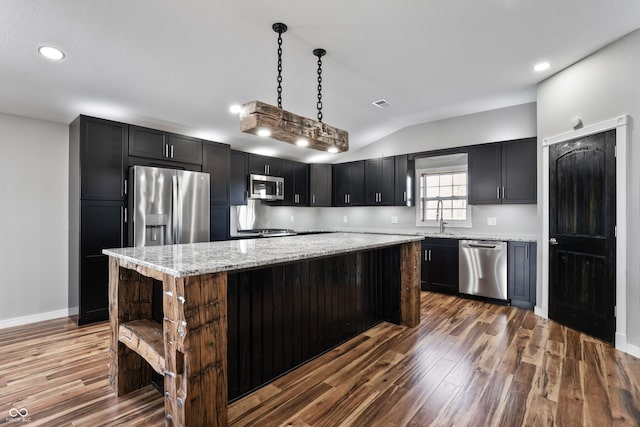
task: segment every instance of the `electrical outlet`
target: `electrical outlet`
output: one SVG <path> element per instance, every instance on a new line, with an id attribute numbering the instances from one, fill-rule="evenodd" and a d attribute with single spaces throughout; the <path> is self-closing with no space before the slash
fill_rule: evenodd
<path id="1" fill-rule="evenodd" d="M 343 222 L 346 223 L 348 223 L 348 217 L 346 216 L 343 217 Z"/>
<path id="2" fill-rule="evenodd" d="M 290 217 L 290 222 L 293 223 L 294 221 L 294 217 L 292 214 Z"/>
<path id="3" fill-rule="evenodd" d="M 496 226 L 497 224 L 497 218 L 495 217 L 487 217 L 487 225 L 490 226 Z"/>
<path id="4" fill-rule="evenodd" d="M 398 216 L 391 216 L 391 223 L 393 224 L 397 224 L 398 222 Z"/>

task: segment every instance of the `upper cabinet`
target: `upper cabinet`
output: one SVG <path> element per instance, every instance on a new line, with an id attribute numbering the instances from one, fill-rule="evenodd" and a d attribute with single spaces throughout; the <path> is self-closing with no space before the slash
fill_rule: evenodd
<path id="1" fill-rule="evenodd" d="M 199 139 L 136 126 L 129 126 L 129 155 L 139 157 L 170 160 L 178 162 L 202 164 L 202 141 Z"/>
<path id="2" fill-rule="evenodd" d="M 364 192 L 365 168 L 364 161 L 351 162 L 338 164 L 333 165 L 333 206 L 356 206 L 365 204 L 365 190 Z"/>
<path id="3" fill-rule="evenodd" d="M 392 157 L 369 159 L 364 161 L 365 167 L 365 205 L 393 205 L 395 201 L 395 159 Z"/>
<path id="4" fill-rule="evenodd" d="M 395 200 L 394 205 L 399 206 L 414 206 L 414 186 L 415 160 L 409 160 L 408 155 L 399 155 L 395 157 Z"/>
<path id="5" fill-rule="evenodd" d="M 537 203 L 536 160 L 537 145 L 536 138 L 527 138 L 511 141 L 473 146 L 469 150 L 469 204 L 533 204 Z"/>
<path id="6" fill-rule="evenodd" d="M 127 171 L 127 160 L 126 155 L 128 143 L 128 126 L 124 124 L 80 115 L 71 125 L 70 132 L 79 133 L 71 136 L 78 142 L 79 154 L 80 186 L 80 198 L 94 200 L 125 200 L 125 182 Z"/>
<path id="7" fill-rule="evenodd" d="M 248 154 L 244 152 L 232 150 L 230 152 L 230 168 L 229 181 L 230 203 L 232 205 L 246 205 L 248 196 L 247 192 L 248 182 Z"/>
<path id="8" fill-rule="evenodd" d="M 309 202 L 309 206 L 316 207 L 328 207 L 332 206 L 332 164 L 311 164 L 309 167 L 310 183 L 309 187 L 310 189 L 309 194 L 310 198 Z"/>
<path id="9" fill-rule="evenodd" d="M 248 154 L 248 165 L 250 174 L 256 174 L 277 176 L 281 176 L 281 164 L 282 160 L 277 158 L 270 157 L 257 155 L 253 154 Z"/>
<path id="10" fill-rule="evenodd" d="M 202 171 L 210 174 L 210 204 L 229 204 L 229 183 L 230 161 L 230 148 L 228 145 L 205 141 L 203 145 L 203 164 Z"/>
<path id="11" fill-rule="evenodd" d="M 308 206 L 308 179 L 308 165 L 304 163 L 287 160 L 281 160 L 280 165 L 280 170 L 281 174 L 284 179 L 284 200 L 279 204 L 283 206 Z"/>

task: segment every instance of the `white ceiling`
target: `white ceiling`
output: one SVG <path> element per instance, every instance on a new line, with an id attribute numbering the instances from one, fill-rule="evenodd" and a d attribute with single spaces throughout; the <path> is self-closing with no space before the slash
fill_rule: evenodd
<path id="1" fill-rule="evenodd" d="M 305 161 L 335 161 L 340 157 L 240 133 L 237 118 L 228 112 L 229 106 L 255 100 L 276 104 L 276 34 L 270 27 L 276 21 L 287 23 L 289 29 L 283 36 L 283 108 L 314 119 L 316 114 L 316 57 L 311 53 L 315 47 L 328 50 L 323 60 L 323 122 L 349 131 L 351 150 L 358 149 L 406 126 L 535 100 L 536 83 L 640 26 L 640 0 L 320 0 L 133 0 L 1 0 L 0 7 L 0 111 L 68 124 L 80 113 L 172 131 L 227 143 L 234 148 Z M 37 47 L 46 44 L 62 48 L 67 58 L 57 63 L 39 57 Z M 533 64 L 544 59 L 552 63 L 551 70 L 537 75 L 530 70 Z M 393 105 L 380 110 L 370 103 L 383 97 Z"/>

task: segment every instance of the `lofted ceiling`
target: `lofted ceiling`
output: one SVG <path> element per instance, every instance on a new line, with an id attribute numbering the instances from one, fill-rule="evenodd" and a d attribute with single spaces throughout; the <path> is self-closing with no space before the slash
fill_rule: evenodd
<path id="1" fill-rule="evenodd" d="M 325 123 L 349 131 L 351 152 L 404 127 L 448 117 L 535 101 L 535 84 L 640 26 L 640 0 L 386 0 L 315 1 L 307 0 L 107 0 L 2 0 L 0 7 L 0 112 L 68 123 L 81 113 L 190 135 L 230 144 L 232 148 L 305 161 L 340 161 L 338 156 L 241 133 L 237 117 L 229 112 L 230 105 L 256 100 L 276 104 L 276 35 L 270 25 L 282 21 L 290 28 L 283 35 L 283 109 L 312 118 L 316 116 L 316 57 L 311 53 L 316 47 L 328 50 L 323 60 L 323 111 Z M 36 52 L 41 44 L 62 48 L 67 57 L 59 63 L 44 59 Z M 552 66 L 547 72 L 533 73 L 533 63 L 548 60 Z M 392 105 L 382 110 L 371 103 L 383 97 Z"/>

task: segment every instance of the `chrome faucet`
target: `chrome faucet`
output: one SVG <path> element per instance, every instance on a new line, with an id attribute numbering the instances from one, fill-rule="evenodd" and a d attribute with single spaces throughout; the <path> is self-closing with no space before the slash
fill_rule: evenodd
<path id="1" fill-rule="evenodd" d="M 436 220 L 439 224 L 439 232 L 440 234 L 444 233 L 444 225 L 448 223 L 443 219 L 443 203 L 442 199 L 438 199 L 437 201 L 436 214 Z"/>

